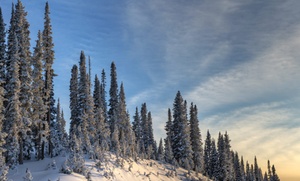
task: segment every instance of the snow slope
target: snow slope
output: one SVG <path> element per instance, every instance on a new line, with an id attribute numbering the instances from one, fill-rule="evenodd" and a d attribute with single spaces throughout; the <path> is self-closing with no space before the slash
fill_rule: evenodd
<path id="1" fill-rule="evenodd" d="M 149 181 L 166 181 L 189 180 L 210 180 L 200 174 L 197 176 L 193 171 L 187 178 L 187 170 L 180 168 L 175 169 L 172 165 L 163 163 L 159 161 L 149 160 L 139 160 L 135 162 L 131 159 L 125 159 L 127 160 L 121 158 L 117 159 L 116 156 L 110 153 L 105 153 L 104 159 L 101 163 L 96 166 L 98 160 L 94 160 L 86 159 L 85 165 L 91 174 L 91 180 L 94 181 L 112 180 L 117 181 L 138 181 L 142 180 Z M 33 181 L 58 181 L 56 180 L 65 181 L 86 181 L 87 179 L 83 175 L 75 173 L 69 174 L 71 175 L 60 173 L 59 171 L 62 165 L 67 158 L 60 156 L 53 158 L 46 158 L 41 161 L 30 161 L 26 162 L 22 165 L 19 165 L 17 169 L 11 170 L 8 175 L 8 178 L 14 181 L 23 181 L 23 177 L 25 176 L 27 167 L 29 169 L 33 177 Z M 56 168 L 50 167 L 54 159 L 56 163 Z"/>

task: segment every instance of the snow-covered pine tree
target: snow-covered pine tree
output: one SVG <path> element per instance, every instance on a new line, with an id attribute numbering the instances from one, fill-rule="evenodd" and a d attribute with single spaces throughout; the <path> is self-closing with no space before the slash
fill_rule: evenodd
<path id="1" fill-rule="evenodd" d="M 36 46 L 34 49 L 34 53 L 32 58 L 32 62 L 33 70 L 32 75 L 33 79 L 32 86 L 33 99 L 31 107 L 32 109 L 31 117 L 32 121 L 32 126 L 33 136 L 35 140 L 35 144 L 37 152 L 37 159 L 44 159 L 45 143 L 46 139 L 44 139 L 48 136 L 49 132 L 49 126 L 47 121 L 45 121 L 45 117 L 44 116 L 47 110 L 47 109 L 44 103 L 44 94 L 43 90 L 44 86 L 43 73 L 42 75 L 43 67 L 42 61 L 43 59 L 43 54 L 42 35 L 40 31 L 38 33 L 38 39 L 36 42 Z"/>
<path id="2" fill-rule="evenodd" d="M 101 103 L 102 105 L 101 98 L 101 87 L 100 80 L 99 80 L 97 75 L 95 75 L 94 86 L 93 96 L 94 104 L 94 109 L 95 111 L 99 108 L 101 107 L 102 109 Z"/>
<path id="3" fill-rule="evenodd" d="M 225 164 L 225 170 L 226 168 L 225 176 L 226 180 L 233 180 L 235 173 L 234 175 L 233 159 L 231 151 L 231 147 L 230 143 L 231 139 L 230 141 L 229 136 L 226 131 L 224 135 L 224 142 Z"/>
<path id="4" fill-rule="evenodd" d="M 217 144 L 218 158 L 217 173 L 216 178 L 219 180 L 224 180 L 226 177 L 226 163 L 225 165 L 226 160 L 225 145 L 223 135 L 219 132 L 218 140 Z"/>
<path id="5" fill-rule="evenodd" d="M 245 181 L 245 167 L 243 157 L 241 157 L 240 168 L 241 166 L 241 180 L 244 181 Z"/>
<path id="6" fill-rule="evenodd" d="M 129 146 L 129 142 L 128 141 L 130 137 L 131 129 L 130 120 L 128 119 L 128 115 L 126 106 L 126 102 L 124 88 L 124 87 L 122 82 L 120 86 L 120 91 L 118 97 L 118 108 L 117 113 L 118 111 L 118 118 L 116 122 L 115 120 L 115 127 L 117 126 L 119 129 L 119 142 L 121 146 L 121 150 L 122 156 L 125 156 L 126 151 Z"/>
<path id="7" fill-rule="evenodd" d="M 147 154 L 149 154 L 151 159 L 156 159 L 155 156 L 157 153 L 156 154 L 157 150 L 157 145 L 155 140 L 154 139 L 153 129 L 152 122 L 152 116 L 150 111 L 149 111 L 147 116 L 148 134 L 149 134 L 148 139 L 148 143 L 150 147 L 151 144 L 152 148 L 153 149 L 149 149 L 150 152 Z"/>
<path id="8" fill-rule="evenodd" d="M 44 74 L 45 78 L 44 79 L 45 83 L 44 87 L 44 91 L 45 99 L 44 97 L 45 104 L 47 107 L 47 113 L 45 119 L 47 121 L 50 128 L 50 135 L 48 136 L 49 148 L 48 152 L 51 157 L 53 156 L 53 148 L 54 150 L 53 144 L 51 141 L 53 136 L 54 136 L 55 132 L 53 132 L 55 124 L 54 125 L 55 113 L 56 109 L 55 108 L 55 103 L 53 86 L 53 79 L 55 75 L 54 71 L 52 67 L 54 62 L 54 52 L 53 47 L 54 47 L 52 35 L 52 28 L 50 16 L 50 10 L 48 2 L 46 2 L 45 8 L 44 19 L 43 40 L 43 45 L 44 51 L 43 55 L 44 61 Z"/>
<path id="9" fill-rule="evenodd" d="M 164 151 L 162 137 L 159 142 L 159 144 L 156 158 L 158 159 L 156 160 L 162 161 L 164 157 Z"/>
<path id="10" fill-rule="evenodd" d="M 136 107 L 135 115 L 133 117 L 133 121 L 132 125 L 133 124 L 132 128 L 135 135 L 137 149 L 136 147 L 136 150 L 139 155 L 141 149 L 140 147 L 142 144 L 141 133 L 142 135 L 141 130 L 142 132 L 141 127 L 141 123 L 139 114 L 138 107 Z"/>
<path id="11" fill-rule="evenodd" d="M 19 96 L 20 89 L 19 70 L 19 61 L 18 44 L 17 37 L 15 32 L 11 32 L 10 37 L 11 41 L 9 45 L 9 63 L 6 69 L 6 77 L 8 81 L 5 87 L 6 93 L 7 104 L 5 110 L 5 124 L 4 130 L 8 135 L 6 138 L 6 143 L 5 147 L 7 151 L 7 156 L 6 158 L 7 162 L 12 168 L 16 166 L 18 162 L 18 155 L 20 154 L 21 150 L 19 146 L 20 137 L 19 136 L 19 127 L 23 127 L 21 120 L 20 107 L 19 108 L 20 103 Z M 14 26 L 13 24 L 10 26 Z M 14 39 L 14 41 L 11 40 Z"/>
<path id="12" fill-rule="evenodd" d="M 95 116 L 96 128 L 96 132 L 97 140 L 95 140 L 99 143 L 93 143 L 97 145 L 98 144 L 101 148 L 103 150 L 107 151 L 109 149 L 110 141 L 110 131 L 108 126 L 106 122 L 105 123 L 105 118 L 103 116 L 103 112 L 101 107 L 97 107 L 99 108 L 96 108 Z"/>
<path id="13" fill-rule="evenodd" d="M 165 129 L 167 136 L 164 141 L 164 157 L 166 162 L 168 163 L 172 163 L 173 158 L 173 156 L 174 158 L 173 153 L 171 145 L 172 131 L 172 114 L 170 109 L 168 109 L 168 121 L 166 123 Z"/>
<path id="14" fill-rule="evenodd" d="M 209 176 L 214 179 L 217 178 L 218 174 L 218 166 L 219 162 L 218 158 L 218 154 L 215 141 L 213 138 L 211 141 L 211 149 L 209 165 L 210 174 Z"/>
<path id="15" fill-rule="evenodd" d="M 61 137 L 63 147 L 66 148 L 67 148 L 68 144 L 68 137 L 67 137 L 68 135 L 65 129 L 66 125 L 66 121 L 64 116 L 64 112 L 62 108 L 61 115 L 61 124 L 60 122 L 61 126 L 62 137 L 63 135 L 62 139 Z"/>
<path id="16" fill-rule="evenodd" d="M 5 24 L 3 19 L 2 10 L 0 6 L 0 76 L 1 86 L 4 86 L 5 82 L 5 67 L 6 57 L 5 59 L 6 53 L 6 48 L 5 39 L 6 37 Z"/>
<path id="17" fill-rule="evenodd" d="M 85 55 L 83 51 L 82 50 L 80 56 L 79 69 L 80 71 L 78 87 L 78 104 L 77 104 L 79 123 L 82 132 L 81 136 L 85 136 L 83 137 L 85 138 L 81 137 L 85 142 L 83 143 L 87 144 L 83 147 L 87 152 L 91 151 L 90 148 L 90 143 L 91 142 L 86 139 L 89 138 L 94 137 L 94 132 L 92 131 L 90 132 L 91 125 L 95 126 L 94 121 L 93 107 L 94 107 L 92 99 L 89 93 L 88 79 L 86 71 L 86 59 Z"/>
<path id="18" fill-rule="evenodd" d="M 31 105 L 33 97 L 31 87 L 32 77 L 31 62 L 30 41 L 30 37 L 29 24 L 26 18 L 27 14 L 25 8 L 20 0 L 18 1 L 15 7 L 15 19 L 16 23 L 15 26 L 16 34 L 18 42 L 19 62 L 19 78 L 21 83 L 19 96 L 20 102 L 20 112 L 22 119 L 23 127 L 19 127 L 20 131 L 19 133 L 21 138 L 19 143 L 21 151 L 19 160 L 21 165 L 23 162 L 23 157 L 30 159 L 30 152 L 33 148 L 34 144 L 31 134 L 32 133 L 28 134 L 28 132 L 31 132 L 30 125 L 31 127 Z"/>
<path id="19" fill-rule="evenodd" d="M 6 174 L 8 173 L 8 169 L 6 165 L 5 160 L 4 154 L 6 150 L 4 148 L 5 143 L 5 139 L 7 135 L 4 131 L 3 129 L 4 115 L 4 96 L 5 76 L 5 34 L 6 36 L 5 29 L 5 25 L 3 21 L 2 12 L 1 7 L 0 10 L 0 180 L 5 181 L 7 180 Z"/>
<path id="20" fill-rule="evenodd" d="M 205 175 L 210 177 L 210 178 L 212 177 L 212 173 L 210 165 L 211 159 L 212 144 L 211 137 L 209 130 L 207 130 L 207 133 L 205 141 L 204 150 L 204 173 Z"/>
<path id="21" fill-rule="evenodd" d="M 239 153 L 235 152 L 233 157 L 234 166 L 235 180 L 240 180 L 240 181 L 244 180 L 242 178 L 241 167 L 238 154 Z"/>
<path id="22" fill-rule="evenodd" d="M 193 154 L 194 170 L 197 166 L 198 172 L 199 170 L 202 174 L 204 170 L 203 155 L 202 140 L 200 131 L 199 127 L 198 112 L 196 104 L 194 107 L 193 103 L 191 103 L 190 112 L 190 135 L 191 143 Z"/>
<path id="23" fill-rule="evenodd" d="M 273 164 L 272 167 L 272 174 L 270 178 L 270 181 L 280 181 L 279 177 L 276 172 L 275 166 Z"/>
<path id="24" fill-rule="evenodd" d="M 101 73 L 101 78 L 100 89 L 101 99 L 103 114 L 105 122 L 108 123 L 107 112 L 107 108 L 106 93 L 106 75 L 104 69 L 103 69 Z"/>
<path id="25" fill-rule="evenodd" d="M 111 65 L 111 73 L 110 71 L 111 80 L 109 94 L 110 94 L 109 105 L 110 107 L 108 113 L 108 120 L 110 128 L 111 137 L 112 141 L 114 140 L 117 141 L 114 139 L 113 138 L 113 134 L 116 134 L 114 133 L 119 132 L 119 130 L 115 131 L 116 121 L 117 123 L 118 105 L 118 88 L 117 77 L 116 66 L 114 62 L 112 62 Z M 118 144 L 116 143 L 112 144 L 113 147 L 111 149 L 113 150 L 117 149 L 113 146 Z"/>
<path id="26" fill-rule="evenodd" d="M 75 132 L 76 131 L 72 129 L 75 128 L 78 126 L 79 126 L 79 122 L 78 115 L 79 115 L 78 108 L 78 69 L 77 65 L 73 65 L 71 72 L 70 87 L 69 86 L 70 94 L 70 104 L 69 109 L 70 107 L 71 114 L 70 121 L 71 119 L 70 125 L 70 129 L 69 133 L 71 136 L 73 132 Z"/>
<path id="27" fill-rule="evenodd" d="M 172 130 L 173 134 L 171 139 L 172 147 L 175 159 L 180 163 L 180 165 L 184 167 L 184 166 L 188 165 L 193 168 L 192 151 L 190 142 L 190 138 L 189 131 L 185 106 L 185 104 L 181 95 L 180 91 L 178 91 L 175 98 L 173 106 L 173 119 Z M 186 163 L 187 160 L 190 163 Z"/>
<path id="28" fill-rule="evenodd" d="M 142 133 L 141 137 L 143 145 L 141 146 L 143 147 L 142 150 L 144 150 L 143 154 L 146 154 L 146 152 L 148 148 L 149 144 L 148 142 L 149 138 L 149 134 L 147 114 L 148 110 L 147 112 L 147 107 L 146 103 L 143 103 L 141 107 L 141 111 L 140 115 L 141 117 L 141 127 Z"/>

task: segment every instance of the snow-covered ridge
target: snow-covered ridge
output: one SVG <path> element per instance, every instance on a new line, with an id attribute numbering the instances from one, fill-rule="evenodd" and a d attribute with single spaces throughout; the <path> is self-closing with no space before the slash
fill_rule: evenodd
<path id="1" fill-rule="evenodd" d="M 159 161 L 153 160 L 139 159 L 135 161 L 131 158 L 126 159 L 119 157 L 118 158 L 113 154 L 109 152 L 105 152 L 102 161 L 98 160 L 93 160 L 86 157 L 85 160 L 85 165 L 86 173 L 90 172 L 90 174 L 86 174 L 84 175 L 76 173 L 67 174 L 61 173 L 61 169 L 67 158 L 66 156 L 60 156 L 52 158 L 46 158 L 40 161 L 26 161 L 23 165 L 19 165 L 15 170 L 9 170 L 8 178 L 14 181 L 23 181 L 24 177 L 26 177 L 26 170 L 28 169 L 33 177 L 32 181 L 83 181 L 87 180 L 94 181 L 112 180 L 119 181 L 138 181 L 143 180 L 150 181 L 155 181 L 198 180 L 210 180 L 200 174 L 198 174 L 193 171 L 189 174 L 187 170 Z M 86 175 L 91 175 L 89 180 Z"/>

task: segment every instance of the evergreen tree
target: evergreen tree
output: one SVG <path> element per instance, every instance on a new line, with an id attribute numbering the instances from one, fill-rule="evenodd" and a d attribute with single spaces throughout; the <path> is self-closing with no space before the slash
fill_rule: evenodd
<path id="1" fill-rule="evenodd" d="M 96 134 L 98 138 L 98 142 L 101 147 L 103 150 L 107 150 L 109 149 L 110 141 L 110 132 L 109 127 L 105 121 L 105 118 L 103 116 L 103 111 L 101 107 L 98 107 L 95 114 L 96 130 Z"/>
<path id="2" fill-rule="evenodd" d="M 209 168 L 209 172 L 207 173 L 210 173 L 210 178 L 214 178 L 213 179 L 218 177 L 218 166 L 219 162 L 218 158 L 218 154 L 215 141 L 216 140 L 212 139 L 211 144 L 211 151 L 210 155 Z"/>
<path id="3" fill-rule="evenodd" d="M 31 126 L 31 106 L 33 95 L 32 96 L 31 84 L 32 80 L 31 75 L 32 75 L 31 64 L 30 40 L 29 24 L 26 18 L 28 12 L 25 12 L 25 8 L 20 0 L 18 1 L 15 7 L 16 8 L 15 13 L 16 27 L 16 34 L 18 42 L 19 62 L 19 68 L 20 90 L 19 94 L 20 104 L 20 112 L 22 119 L 23 127 L 19 127 L 21 131 L 19 132 L 20 136 L 20 143 L 19 141 L 21 151 L 20 152 L 19 161 L 21 165 L 23 162 L 23 156 L 30 160 L 30 151 L 33 146 L 33 140 L 31 134 L 26 133 L 32 131 L 28 128 Z"/>
<path id="4" fill-rule="evenodd" d="M 164 156 L 164 152 L 163 145 L 162 137 L 159 142 L 159 144 L 157 154 L 157 160 L 158 160 L 162 161 Z"/>
<path id="5" fill-rule="evenodd" d="M 83 51 L 81 51 L 79 66 L 80 74 L 78 86 L 78 104 L 77 104 L 79 124 L 80 127 L 82 132 L 78 134 L 84 141 L 84 146 L 83 144 L 84 151 L 90 152 L 91 145 L 90 147 L 91 141 L 93 142 L 95 138 L 95 129 L 94 111 L 93 113 L 94 107 L 91 95 L 89 93 L 88 77 L 86 71 L 86 58 Z"/>
<path id="6" fill-rule="evenodd" d="M 95 110 L 96 110 L 101 107 L 102 109 L 101 94 L 101 87 L 100 82 L 97 75 L 95 75 L 94 86 L 93 97 Z"/>
<path id="7" fill-rule="evenodd" d="M 241 181 L 243 180 L 242 175 L 241 168 L 242 170 L 241 165 L 239 159 L 238 153 L 236 152 L 235 151 L 233 159 L 234 161 L 234 166 L 235 180 L 239 180 Z"/>
<path id="8" fill-rule="evenodd" d="M 142 144 L 143 149 L 141 150 L 147 150 L 149 145 L 149 131 L 148 127 L 149 128 L 148 124 L 147 111 L 148 113 L 146 103 L 143 103 L 141 107 L 141 114 L 140 112 L 141 118 L 141 125 L 142 133 L 141 137 L 142 141 L 143 146 Z"/>
<path id="9" fill-rule="evenodd" d="M 181 166 L 185 166 L 188 164 L 192 167 L 193 166 L 192 155 L 192 151 L 190 141 L 189 129 L 188 127 L 187 118 L 184 101 L 183 100 L 180 91 L 178 91 L 175 98 L 174 102 L 173 115 L 173 119 L 172 130 L 173 134 L 171 144 L 172 142 L 172 147 L 175 159 L 177 160 L 177 162 L 181 163 Z M 188 162 L 187 164 L 186 162 L 187 160 Z"/>
<path id="10" fill-rule="evenodd" d="M 225 167 L 226 171 L 225 172 L 225 176 L 226 180 L 233 180 L 234 178 L 235 173 L 234 172 L 233 161 L 233 157 L 232 157 L 230 141 L 229 136 L 226 131 L 225 133 L 224 136 L 224 146 L 225 162 Z"/>
<path id="11" fill-rule="evenodd" d="M 167 120 L 165 128 L 167 136 L 164 141 L 165 145 L 164 146 L 165 151 L 164 149 L 165 157 L 164 155 L 165 160 L 167 163 L 171 163 L 173 159 L 173 154 L 171 145 L 172 131 L 172 114 L 170 109 L 168 109 L 168 122 Z"/>
<path id="12" fill-rule="evenodd" d="M 153 133 L 152 120 L 152 116 L 150 111 L 149 110 L 147 117 L 148 135 L 149 133 L 148 137 L 148 141 L 149 147 L 150 145 L 152 149 L 149 149 L 150 152 L 148 154 L 150 155 L 151 159 L 156 159 L 155 157 L 157 149 L 156 140 L 155 142 Z"/>
<path id="13" fill-rule="evenodd" d="M 3 19 L 2 10 L 0 6 L 0 76 L 1 86 L 3 86 L 5 82 L 5 70 L 6 48 L 5 39 L 6 37 L 5 24 Z"/>
<path id="14" fill-rule="evenodd" d="M 207 132 L 206 140 L 205 138 L 204 154 L 204 171 L 205 175 L 210 177 L 212 176 L 211 163 L 210 164 L 211 160 L 212 147 L 212 143 L 211 136 L 209 130 Z"/>
<path id="15" fill-rule="evenodd" d="M 118 127 L 120 136 L 119 137 L 119 141 L 122 146 L 121 148 L 123 153 L 123 156 L 127 156 L 124 154 L 131 154 L 130 151 L 130 147 L 133 143 L 134 144 L 130 138 L 131 138 L 132 130 L 129 118 L 129 115 L 127 111 L 126 105 L 126 101 L 124 88 L 123 83 L 121 83 L 119 95 L 118 106 L 118 119 L 116 123 L 115 127 L 117 126 Z"/>
<path id="16" fill-rule="evenodd" d="M 7 135 L 4 131 L 3 129 L 4 115 L 4 96 L 5 76 L 5 25 L 3 21 L 1 7 L 0 9 L 0 171 L 1 175 L 0 176 L 0 180 L 5 181 L 7 180 L 6 174 L 8 173 L 8 169 L 6 165 L 5 160 L 4 154 L 6 150 L 4 149 L 5 143 L 5 139 Z"/>
<path id="17" fill-rule="evenodd" d="M 240 161 L 241 165 L 240 163 L 241 171 L 241 177 L 242 179 L 240 180 L 245 181 L 245 169 L 243 157 L 241 157 L 241 163 Z"/>
<path id="18" fill-rule="evenodd" d="M 141 123 L 139 114 L 138 107 L 136 107 L 135 115 L 133 117 L 133 121 L 132 125 L 133 124 L 132 128 L 135 135 L 137 148 L 137 153 L 140 153 L 141 148 L 139 147 L 142 145 L 141 134 L 142 134 Z"/>
<path id="19" fill-rule="evenodd" d="M 200 172 L 203 172 L 204 168 L 203 153 L 202 143 L 200 130 L 199 127 L 199 122 L 197 116 L 198 113 L 196 105 L 194 106 L 192 102 L 190 109 L 190 133 L 191 143 L 193 154 L 194 169 L 197 167 Z"/>
<path id="20" fill-rule="evenodd" d="M 70 107 L 71 115 L 70 120 L 71 118 L 70 126 L 70 130 L 69 132 L 71 136 L 73 132 L 75 132 L 76 131 L 72 129 L 75 128 L 78 126 L 79 126 L 79 122 L 78 115 L 79 115 L 78 108 L 78 69 L 77 65 L 73 65 L 71 72 L 70 87 Z"/>
<path id="21" fill-rule="evenodd" d="M 110 95 L 109 104 L 110 108 L 108 112 L 109 125 L 110 127 L 111 137 L 112 137 L 114 133 L 119 131 L 120 130 L 116 131 L 114 130 L 116 125 L 115 122 L 117 121 L 118 97 L 118 91 L 117 76 L 116 67 L 114 62 L 112 62 L 111 65 L 111 74 L 110 72 L 111 80 L 109 93 Z M 111 148 L 114 149 L 116 148 Z"/>
<path id="22" fill-rule="evenodd" d="M 33 132 L 33 136 L 35 139 L 38 160 L 40 159 L 44 159 L 45 142 L 45 138 L 48 136 L 49 132 L 49 126 L 47 120 L 46 122 L 44 116 L 47 110 L 45 109 L 47 109 L 44 103 L 44 91 L 43 93 L 44 84 L 42 70 L 43 66 L 42 64 L 43 54 L 42 35 L 40 31 L 38 33 L 38 39 L 36 42 L 36 47 L 34 48 L 34 52 L 32 60 L 33 70 L 32 75 L 33 79 L 32 86 L 33 99 L 31 107 L 32 107 L 32 112 L 31 117 L 33 122 L 32 126 Z"/>
<path id="23" fill-rule="evenodd" d="M 46 2 L 45 8 L 44 19 L 43 40 L 43 45 L 44 51 L 43 55 L 44 61 L 44 69 L 45 73 L 44 74 L 45 78 L 44 81 L 45 81 L 44 92 L 45 97 L 44 98 L 45 105 L 47 106 L 47 112 L 45 120 L 47 121 L 50 127 L 50 134 L 48 138 L 49 142 L 49 154 L 52 158 L 53 154 L 53 148 L 54 150 L 53 144 L 51 140 L 53 140 L 52 137 L 55 136 L 54 128 L 55 124 L 54 122 L 55 116 L 55 103 L 53 86 L 53 79 L 55 75 L 52 66 L 54 62 L 54 52 L 53 47 L 54 47 L 52 35 L 52 28 L 50 16 L 50 11 L 48 2 Z"/>
<path id="24" fill-rule="evenodd" d="M 270 181 L 280 181 L 279 177 L 276 172 L 275 166 L 273 164 L 272 167 L 272 176 L 270 177 Z"/>
<path id="25" fill-rule="evenodd" d="M 16 34 L 12 32 L 9 33 L 12 33 L 10 38 L 14 38 L 14 42 L 11 42 L 10 46 L 9 59 L 10 62 L 6 68 L 7 74 L 6 72 L 6 77 L 8 81 L 5 88 L 6 89 L 6 93 L 7 105 L 5 109 L 5 125 L 4 130 L 8 135 L 6 139 L 6 145 L 5 147 L 7 151 L 7 162 L 11 167 L 15 167 L 18 162 L 18 156 L 21 153 L 19 144 L 20 140 L 19 133 L 19 128 L 23 126 L 21 119 L 19 94 L 20 90 L 19 69 L 19 62 L 18 43 Z"/>
<path id="26" fill-rule="evenodd" d="M 107 113 L 107 109 L 106 94 L 106 75 L 104 69 L 103 69 L 101 74 L 101 78 L 100 91 L 101 99 L 103 114 L 105 122 L 108 123 Z"/>

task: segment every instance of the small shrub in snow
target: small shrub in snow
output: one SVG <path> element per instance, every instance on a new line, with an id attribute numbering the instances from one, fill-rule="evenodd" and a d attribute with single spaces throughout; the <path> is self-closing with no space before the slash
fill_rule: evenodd
<path id="1" fill-rule="evenodd" d="M 32 175 L 29 169 L 27 167 L 26 172 L 25 178 L 24 176 L 23 179 L 25 181 L 32 181 L 33 179 Z"/>
<path id="2" fill-rule="evenodd" d="M 63 164 L 60 170 L 61 173 L 67 174 L 71 174 L 72 173 L 72 169 L 69 167 L 67 159 Z"/>

